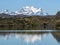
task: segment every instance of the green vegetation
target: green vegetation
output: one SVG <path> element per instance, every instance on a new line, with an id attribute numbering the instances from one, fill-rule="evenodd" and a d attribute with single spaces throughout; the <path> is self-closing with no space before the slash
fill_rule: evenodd
<path id="1" fill-rule="evenodd" d="M 38 16 L 36 15 L 36 16 L 26 16 L 25 17 L 23 16 L 23 17 L 19 17 L 19 15 L 18 16 L 11 17 L 7 15 L 3 15 L 3 14 L 2 15 L 3 15 L 3 17 L 5 16 L 8 16 L 7 18 L 2 18 L 2 17 L 0 17 L 0 30 L 45 30 L 46 29 L 46 30 L 60 30 L 60 11 L 59 12 L 57 12 L 57 14 L 53 16 L 50 16 L 48 15 L 48 16 Z M 0 15 L 1 16 L 1 15 Z M 8 18 L 9 17 L 9 18 Z"/>
<path id="2" fill-rule="evenodd" d="M 31 30 L 36 30 L 34 29 L 38 30 L 36 29 L 41 29 L 41 28 L 43 25 L 44 20 L 45 22 L 49 22 L 49 19 L 43 18 L 44 17 L 35 16 L 31 16 L 29 17 L 17 18 L 0 18 L 0 29 L 5 30 L 5 29 L 10 30 L 8 29 L 13 30 L 11 29 L 18 30 L 26 30 L 24 29 Z"/>

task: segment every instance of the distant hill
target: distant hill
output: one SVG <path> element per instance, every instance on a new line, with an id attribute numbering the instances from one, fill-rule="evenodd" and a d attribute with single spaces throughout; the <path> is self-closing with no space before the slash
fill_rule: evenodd
<path id="1" fill-rule="evenodd" d="M 60 12 L 59 12 L 55 15 L 48 15 L 44 16 L 36 15 L 29 16 L 31 15 L 25 15 L 21 14 L 15 15 L 11 15 L 3 13 L 0 14 L 0 29 L 5 30 L 6 29 L 10 30 L 8 29 L 13 30 L 11 29 L 18 30 L 26 30 L 24 29 L 29 30 L 44 30 L 42 29 L 47 30 L 60 30 Z"/>

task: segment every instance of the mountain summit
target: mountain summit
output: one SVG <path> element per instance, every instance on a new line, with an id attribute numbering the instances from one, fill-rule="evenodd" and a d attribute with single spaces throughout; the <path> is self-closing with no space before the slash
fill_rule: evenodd
<path id="1" fill-rule="evenodd" d="M 0 15 L 2 13 L 12 15 L 22 15 L 20 14 L 25 15 L 31 16 L 34 15 L 45 16 L 49 14 L 47 13 L 41 8 L 36 8 L 32 6 L 30 7 L 31 6 L 27 6 L 22 8 L 21 9 L 14 12 L 10 12 L 9 10 L 0 11 Z"/>
<path id="2" fill-rule="evenodd" d="M 30 15 L 36 15 L 45 16 L 49 14 L 47 13 L 41 8 L 36 8 L 32 6 L 31 7 L 27 6 L 25 7 L 24 7 L 20 10 L 19 10 L 14 13 L 19 14 Z"/>

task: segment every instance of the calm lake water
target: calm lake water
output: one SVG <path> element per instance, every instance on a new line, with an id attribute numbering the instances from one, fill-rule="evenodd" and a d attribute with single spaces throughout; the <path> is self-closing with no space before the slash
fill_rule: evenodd
<path id="1" fill-rule="evenodd" d="M 50 33 L 51 32 L 47 33 L 42 33 L 36 34 L 38 33 L 34 34 L 29 34 L 31 33 L 27 34 L 29 33 L 0 33 L 0 45 L 60 45 L 60 33 L 58 32 L 54 32 Z"/>

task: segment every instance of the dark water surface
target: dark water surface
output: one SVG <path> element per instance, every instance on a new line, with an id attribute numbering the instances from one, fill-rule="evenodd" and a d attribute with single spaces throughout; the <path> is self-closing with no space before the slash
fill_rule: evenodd
<path id="1" fill-rule="evenodd" d="M 45 30 L 38 33 L 16 33 L 18 32 L 12 33 L 10 32 L 9 34 L 7 30 L 4 32 L 5 31 L 1 32 L 0 33 L 0 45 L 60 45 L 60 32 L 58 31 L 54 31 L 52 32 L 51 30 L 49 31 L 46 30 L 45 32 Z M 35 31 L 30 31 L 33 32 Z M 27 32 L 29 32 L 28 30 Z M 37 32 L 38 32 L 38 31 L 37 30 Z M 48 32 L 48 33 L 47 34 L 47 32 Z"/>

